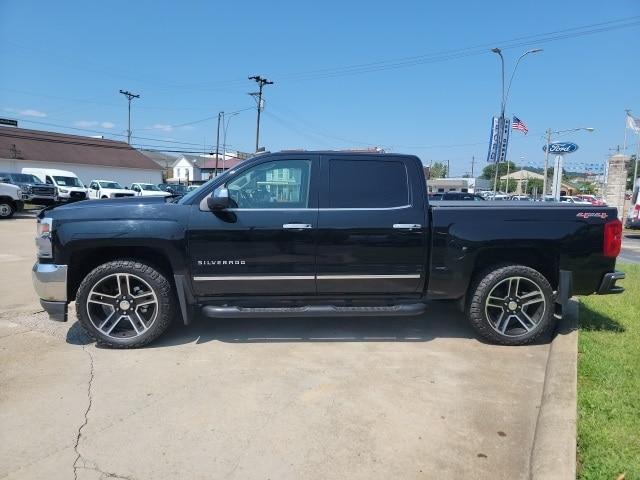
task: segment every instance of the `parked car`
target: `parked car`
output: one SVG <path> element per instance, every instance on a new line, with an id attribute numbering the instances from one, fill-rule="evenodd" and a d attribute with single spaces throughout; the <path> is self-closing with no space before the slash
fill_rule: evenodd
<path id="1" fill-rule="evenodd" d="M 0 174 L 0 219 L 7 219 L 12 217 L 17 212 L 21 211 L 24 206 L 24 198 L 21 189 L 17 186 L 10 183 L 5 183 L 6 178 L 3 178 Z"/>
<path id="2" fill-rule="evenodd" d="M 185 195 L 188 191 L 188 186 L 181 184 L 170 184 L 164 183 L 156 185 L 162 190 L 170 193 L 173 195 Z"/>
<path id="3" fill-rule="evenodd" d="M 640 229 L 640 178 L 636 180 L 636 182 L 632 194 L 631 198 L 631 202 L 625 226 L 630 229 Z"/>
<path id="4" fill-rule="evenodd" d="M 50 205 L 56 202 L 56 189 L 53 185 L 48 185 L 32 174 L 8 172 L 0 172 L 0 177 L 7 183 L 17 186 L 21 189 L 24 201 L 36 205 Z"/>
<path id="5" fill-rule="evenodd" d="M 134 183 L 128 188 L 135 193 L 136 196 L 168 196 L 172 193 L 161 190 L 157 185 L 148 183 L 141 183 L 137 182 L 139 183 Z"/>
<path id="6" fill-rule="evenodd" d="M 512 195 L 509 199 L 512 201 L 533 201 L 532 198 L 527 195 Z"/>
<path id="7" fill-rule="evenodd" d="M 602 199 L 595 196 L 596 195 L 592 195 L 582 194 L 584 195 L 579 195 L 575 196 L 575 198 L 588 202 L 593 205 L 600 206 L 606 206 L 606 202 Z"/>
<path id="8" fill-rule="evenodd" d="M 481 195 L 471 193 L 459 192 L 440 192 L 438 193 L 433 193 L 428 196 L 429 200 L 434 201 L 444 200 L 459 201 L 486 201 Z"/>
<path id="9" fill-rule="evenodd" d="M 55 169 L 35 168 L 23 168 L 21 173 L 28 174 L 32 174 L 38 178 L 43 182 L 56 188 L 56 192 L 57 200 L 61 202 L 66 202 L 83 200 L 87 198 L 87 190 L 75 173 L 68 171 Z"/>
<path id="10" fill-rule="evenodd" d="M 109 180 L 92 180 L 89 186 L 89 199 L 105 199 L 114 198 L 131 197 L 135 196 L 136 192 L 126 189 L 117 182 Z"/>
<path id="11" fill-rule="evenodd" d="M 588 201 L 583 200 L 575 196 L 560 196 L 560 202 L 566 203 L 570 203 L 580 205 L 590 205 L 592 204 Z"/>
<path id="12" fill-rule="evenodd" d="M 422 314 L 430 301 L 451 300 L 461 306 L 478 335 L 498 344 L 517 345 L 532 343 L 552 327 L 571 295 L 610 294 L 624 291 L 615 283 L 625 275 L 614 268 L 620 250 L 622 227 L 615 208 L 565 204 L 426 201 L 427 187 L 420 158 L 410 155 L 299 151 L 257 155 L 178 200 L 157 197 L 123 198 L 91 205 L 80 203 L 44 209 L 38 216 L 37 261 L 33 268 L 34 287 L 51 319 L 66 320 L 68 302 L 75 301 L 80 324 L 103 345 L 118 348 L 140 347 L 159 337 L 178 314 L 187 325 L 196 312 L 210 318 L 261 318 L 351 316 L 400 316 Z"/>
<path id="13" fill-rule="evenodd" d="M 187 191 L 188 193 L 198 189 L 202 185 L 190 185 L 187 189 Z"/>

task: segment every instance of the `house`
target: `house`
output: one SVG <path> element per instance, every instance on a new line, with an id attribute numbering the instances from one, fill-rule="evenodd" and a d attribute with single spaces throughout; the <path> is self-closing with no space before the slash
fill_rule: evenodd
<path id="1" fill-rule="evenodd" d="M 21 172 L 23 168 L 46 168 L 66 170 L 74 172 L 84 184 L 88 185 L 93 179 L 105 179 L 117 181 L 125 186 L 135 182 L 158 183 L 162 182 L 162 167 L 129 145 L 125 142 L 51 132 L 10 127 L 0 127 L 0 171 Z"/>
<path id="2" fill-rule="evenodd" d="M 175 155 L 171 155 L 167 153 L 162 152 L 139 149 L 141 153 L 151 159 L 163 168 L 163 181 L 173 176 L 173 171 L 172 166 L 175 162 L 177 157 Z"/>
<path id="3" fill-rule="evenodd" d="M 203 155 L 183 154 L 175 160 L 172 166 L 172 176 L 169 181 L 184 183 L 199 182 L 208 180 L 227 170 L 234 168 L 245 159 L 250 157 L 250 154 L 239 152 L 226 152 L 220 154 L 216 163 L 216 154 L 208 155 Z"/>
<path id="4" fill-rule="evenodd" d="M 517 181 L 515 193 L 519 194 L 525 191 L 527 181 L 534 179 L 542 181 L 544 180 L 544 175 L 524 169 L 512 172 L 508 175 L 501 176 L 500 179 L 505 181 L 509 178 L 509 182 Z M 562 195 L 575 195 L 577 191 L 576 187 L 566 182 L 562 182 L 561 187 L 561 191 Z M 552 180 L 549 179 L 547 188 L 550 188 Z"/>

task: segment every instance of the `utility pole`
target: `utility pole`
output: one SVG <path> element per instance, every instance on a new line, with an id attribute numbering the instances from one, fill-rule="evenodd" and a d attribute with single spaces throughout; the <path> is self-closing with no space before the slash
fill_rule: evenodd
<path id="1" fill-rule="evenodd" d="M 474 170 L 475 156 L 472 156 L 471 169 L 471 178 L 474 178 Z"/>
<path id="2" fill-rule="evenodd" d="M 128 144 L 132 143 L 131 142 L 131 103 L 132 99 L 136 98 L 140 98 L 140 94 L 134 94 L 128 91 L 119 90 L 119 94 L 120 93 L 126 96 L 128 100 L 128 128 L 127 132 Z"/>
<path id="3" fill-rule="evenodd" d="M 216 151 L 215 172 L 215 176 L 219 175 L 218 174 L 218 170 L 219 148 L 220 126 L 221 121 L 221 117 L 224 117 L 224 112 L 222 111 L 218 113 L 217 131 L 216 138 Z"/>
<path id="4" fill-rule="evenodd" d="M 256 136 L 256 140 L 255 151 L 257 152 L 259 149 L 259 143 L 260 121 L 262 107 L 262 99 L 263 87 L 266 85 L 272 85 L 274 82 L 268 80 L 258 75 L 248 77 L 249 80 L 253 80 L 257 82 L 259 86 L 259 92 L 249 94 L 253 96 L 257 96 L 257 115 Z"/>
<path id="5" fill-rule="evenodd" d="M 451 161 L 447 160 L 447 169 L 445 178 L 450 178 L 450 162 Z"/>
<path id="6" fill-rule="evenodd" d="M 544 174 L 543 183 L 542 201 L 545 201 L 545 199 L 547 192 L 548 165 L 549 153 L 552 131 L 550 127 L 546 133 L 547 135 L 546 139 L 545 158 L 543 176 Z"/>

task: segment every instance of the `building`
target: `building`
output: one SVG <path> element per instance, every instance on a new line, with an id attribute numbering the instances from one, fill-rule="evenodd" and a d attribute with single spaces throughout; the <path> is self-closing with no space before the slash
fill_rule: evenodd
<path id="1" fill-rule="evenodd" d="M 503 182 L 509 179 L 510 185 L 512 181 L 516 181 L 516 188 L 514 193 L 520 194 L 526 191 L 526 183 L 530 180 L 534 179 L 542 181 L 544 180 L 544 175 L 531 171 L 525 169 L 521 169 L 510 173 L 510 174 L 501 176 L 500 178 Z M 576 187 L 567 182 L 562 182 L 561 187 L 561 195 L 567 195 L 571 196 L 578 193 Z M 547 189 L 550 190 L 552 180 L 549 178 Z"/>
<path id="2" fill-rule="evenodd" d="M 470 178 L 462 177 L 460 178 L 440 178 L 430 179 L 427 181 L 428 193 L 458 192 L 471 193 L 476 193 L 480 191 L 491 189 L 490 181 L 482 178 Z"/>
<path id="3" fill-rule="evenodd" d="M 169 181 L 184 183 L 199 182 L 208 180 L 229 169 L 233 168 L 251 155 L 241 152 L 226 152 L 220 154 L 216 166 L 216 155 L 203 155 L 183 154 L 175 160 L 172 166 L 172 176 Z"/>
<path id="4" fill-rule="evenodd" d="M 163 180 L 173 177 L 173 171 L 172 167 L 175 162 L 177 157 L 164 152 L 152 151 L 142 149 L 138 150 L 144 155 L 151 159 L 163 168 Z"/>
<path id="5" fill-rule="evenodd" d="M 21 172 L 23 168 L 47 168 L 73 171 L 86 186 L 94 179 L 114 180 L 125 186 L 135 182 L 160 183 L 162 179 L 162 167 L 124 142 L 50 132 L 10 127 L 0 127 L 0 171 Z"/>

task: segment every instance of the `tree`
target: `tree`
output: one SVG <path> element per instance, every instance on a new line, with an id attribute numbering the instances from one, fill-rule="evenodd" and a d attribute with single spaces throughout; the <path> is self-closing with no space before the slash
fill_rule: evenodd
<path id="1" fill-rule="evenodd" d="M 526 179 L 524 188 L 527 194 L 534 194 L 534 191 L 538 196 L 542 195 L 543 185 L 543 180 L 536 178 L 531 178 L 527 180 Z"/>
<path id="2" fill-rule="evenodd" d="M 583 194 L 595 194 L 597 191 L 597 187 L 594 183 L 590 182 L 580 182 L 576 184 L 576 186 L 578 191 Z"/>
<path id="3" fill-rule="evenodd" d="M 510 162 L 499 163 L 498 172 L 498 176 L 501 177 L 507 174 L 507 169 L 510 173 L 516 171 L 516 166 L 513 162 L 509 161 Z M 484 167 L 482 174 L 480 178 L 494 180 L 495 172 L 495 165 L 497 165 L 493 163 Z"/>
<path id="4" fill-rule="evenodd" d="M 445 163 L 436 161 L 431 166 L 429 170 L 429 178 L 432 179 L 440 178 L 444 178 L 448 176 L 447 167 Z"/>

